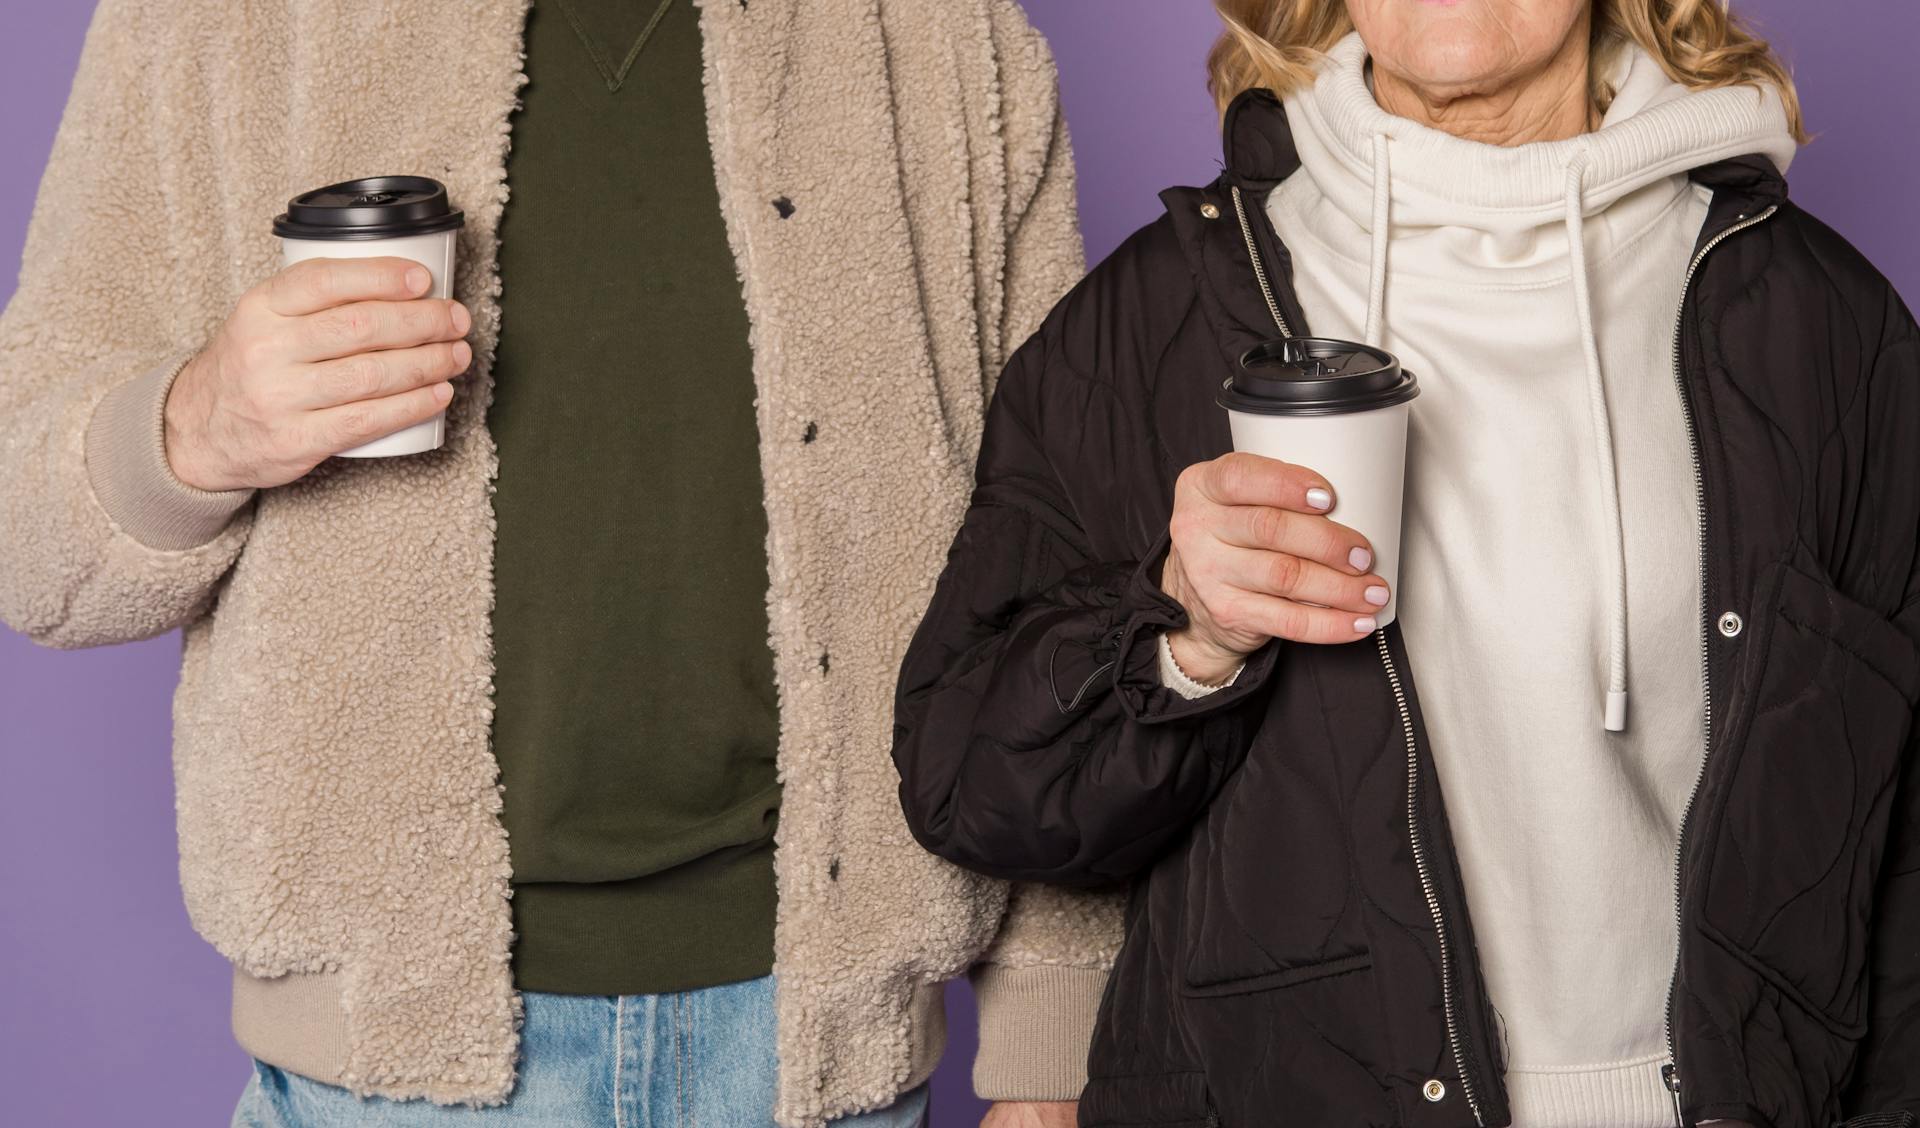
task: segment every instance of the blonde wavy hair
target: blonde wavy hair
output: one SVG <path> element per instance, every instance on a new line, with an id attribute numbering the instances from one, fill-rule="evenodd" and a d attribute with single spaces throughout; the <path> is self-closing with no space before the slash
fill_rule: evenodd
<path id="1" fill-rule="evenodd" d="M 1775 87 L 1782 100 L 1795 138 L 1808 141 L 1796 88 L 1788 69 L 1765 41 L 1753 33 L 1718 0 L 1592 0 L 1593 99 L 1596 111 L 1604 112 L 1614 93 L 1597 76 L 1607 73 L 1607 61 L 1629 42 L 1638 44 L 1660 63 L 1669 77 L 1692 90 L 1747 84 Z M 1266 86 L 1280 96 L 1311 83 L 1324 52 L 1354 28 L 1343 0 L 1214 0 L 1226 28 L 1208 54 L 1209 88 L 1222 111 L 1244 89 Z"/>

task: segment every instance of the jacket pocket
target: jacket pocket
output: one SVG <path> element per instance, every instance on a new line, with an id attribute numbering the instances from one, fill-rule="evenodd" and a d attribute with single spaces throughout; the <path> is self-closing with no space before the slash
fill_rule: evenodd
<path id="1" fill-rule="evenodd" d="M 1140 1075 L 1092 1076 L 1081 1094 L 1079 1105 L 1079 1128 L 1218 1128 L 1219 1121 L 1209 1098 L 1202 1073 L 1184 1071 Z"/>
<path id="2" fill-rule="evenodd" d="M 1298 965 L 1263 974 L 1199 984 L 1189 983 L 1182 992 L 1187 998 L 1204 998 L 1253 993 L 1301 985 L 1324 978 L 1370 969 L 1373 961 L 1370 954 L 1362 952 L 1303 965 Z"/>
<path id="3" fill-rule="evenodd" d="M 1749 679 L 1748 705 L 1735 711 L 1744 729 L 1729 733 L 1732 764 L 1707 866 L 1703 921 L 1708 934 L 1839 1035 L 1858 1037 L 1864 1020 L 1864 976 L 1874 892 L 1920 679 L 1914 643 L 1882 615 L 1833 589 L 1826 581 L 1781 565 L 1773 609 L 1756 624 L 1759 668 Z"/>
<path id="4" fill-rule="evenodd" d="M 1186 905 L 1181 923 L 1180 966 L 1184 993 L 1227 993 L 1308 980 L 1343 969 L 1367 950 L 1337 801 L 1303 755 L 1282 756 L 1258 747 L 1218 797 L 1192 836 L 1185 862 Z"/>

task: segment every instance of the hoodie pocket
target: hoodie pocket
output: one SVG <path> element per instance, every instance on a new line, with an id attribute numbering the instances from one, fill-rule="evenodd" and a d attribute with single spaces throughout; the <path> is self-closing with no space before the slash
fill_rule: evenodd
<path id="1" fill-rule="evenodd" d="M 1873 898 L 1920 681 L 1920 662 L 1912 642 L 1880 613 L 1847 597 L 1820 579 L 1782 565 L 1773 610 L 1757 624 L 1760 668 L 1750 681 L 1749 707 L 1735 710 L 1745 727 L 1728 735 L 1732 763 L 1706 869 L 1705 930 L 1798 1004 L 1843 1036 L 1858 1036 L 1864 1019 L 1864 981 Z"/>

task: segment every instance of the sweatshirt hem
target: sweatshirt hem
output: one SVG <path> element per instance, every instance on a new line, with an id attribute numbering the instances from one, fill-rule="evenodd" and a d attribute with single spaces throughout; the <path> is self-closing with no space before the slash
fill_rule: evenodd
<path id="1" fill-rule="evenodd" d="M 1582 1128 L 1600 1123 L 1613 1128 L 1663 1128 L 1673 1122 L 1673 1104 L 1660 1072 L 1665 1057 L 1655 1056 L 1614 1065 L 1535 1070 L 1509 1069 L 1505 1078 L 1515 1123 L 1531 1128 Z"/>

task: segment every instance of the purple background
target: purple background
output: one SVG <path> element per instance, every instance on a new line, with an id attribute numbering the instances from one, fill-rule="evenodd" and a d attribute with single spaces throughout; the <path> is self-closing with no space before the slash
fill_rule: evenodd
<path id="1" fill-rule="evenodd" d="M 179 637 L 82 653 L 45 652 L 0 627 L 0 997 L 0 1119 L 19 1126 L 139 1124 L 160 1128 L 224 1125 L 247 1069 L 227 1030 L 228 968 L 188 927 L 177 888 L 169 757 L 169 699 L 176 676 Z M 1158 214 L 1158 188 L 1209 180 L 1218 166 L 1212 109 L 1202 85 L 1201 60 L 1216 26 L 1207 0 L 1024 0 L 1033 20 L 1053 41 L 1080 170 L 1083 219 L 1091 258 Z M 1793 61 L 1817 140 L 1793 167 L 1793 195 L 1867 251 L 1912 302 L 1920 296 L 1920 244 L 1910 186 L 1920 181 L 1913 126 L 1920 98 L 1910 46 L 1920 37 L 1920 11 L 1907 0 L 1855 0 L 1840 6 L 1793 0 L 1735 0 Z M 1 300 L 9 295 L 30 207 L 72 75 L 91 4 L 0 0 L 0 224 Z M 972 1013 L 964 988 L 955 987 L 952 1053 L 935 1080 L 937 1120 L 944 1127 L 974 1123 L 982 1106 L 968 1092 Z"/>

